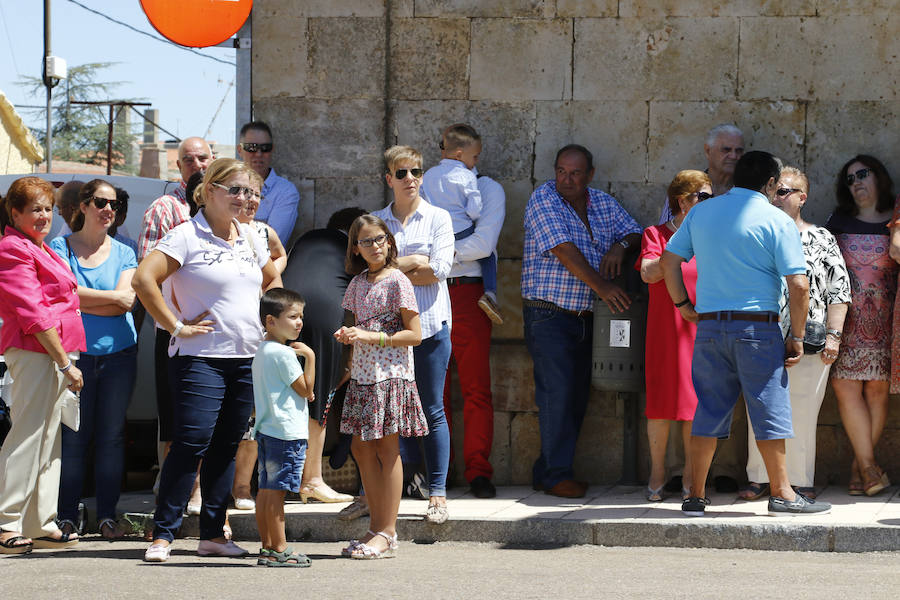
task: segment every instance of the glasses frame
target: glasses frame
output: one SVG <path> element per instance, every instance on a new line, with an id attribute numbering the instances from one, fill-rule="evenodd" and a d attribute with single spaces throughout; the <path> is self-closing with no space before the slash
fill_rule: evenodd
<path id="1" fill-rule="evenodd" d="M 241 142 L 240 145 L 243 150 L 250 153 L 258 153 L 256 152 L 268 153 L 272 152 L 273 148 L 273 143 L 261 143 Z"/>
<path id="2" fill-rule="evenodd" d="M 778 188 L 775 193 L 778 197 L 783 198 L 788 196 L 793 193 L 802 192 L 803 190 L 796 188 Z"/>
<path id="3" fill-rule="evenodd" d="M 116 199 L 112 200 L 105 198 L 92 197 L 88 198 L 86 203 L 92 203 L 98 210 L 106 207 L 108 203 L 110 207 L 114 212 L 118 212 L 126 203 L 123 201 Z"/>
<path id="4" fill-rule="evenodd" d="M 226 194 L 235 197 L 240 197 L 242 194 L 245 199 L 253 196 L 254 192 L 251 188 L 240 186 L 229 186 L 216 182 L 212 182 L 213 185 L 221 189 L 225 190 Z M 233 191 L 237 189 L 237 192 Z"/>
<path id="5" fill-rule="evenodd" d="M 410 169 L 398 169 L 391 174 L 397 179 L 400 180 L 406 179 L 408 174 L 412 174 L 413 178 L 417 179 L 421 178 L 424 174 L 424 169 L 420 168 L 414 168 Z"/>
<path id="6" fill-rule="evenodd" d="M 867 167 L 858 170 L 853 173 L 848 173 L 845 180 L 848 187 L 852 186 L 856 180 L 862 181 L 872 174 L 873 170 L 872 168 Z"/>
<path id="7" fill-rule="evenodd" d="M 372 238 L 358 239 L 356 243 L 361 247 L 368 248 L 374 245 L 380 247 L 387 242 L 387 234 L 380 234 Z"/>

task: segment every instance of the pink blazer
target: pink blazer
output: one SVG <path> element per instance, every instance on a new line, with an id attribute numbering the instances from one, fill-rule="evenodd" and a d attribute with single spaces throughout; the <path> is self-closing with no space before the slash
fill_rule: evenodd
<path id="1" fill-rule="evenodd" d="M 77 290 L 77 281 L 67 264 L 46 245 L 39 247 L 17 230 L 7 226 L 0 242 L 0 317 L 4 321 L 0 333 L 0 353 L 11 347 L 37 352 L 47 353 L 33 334 L 54 327 L 57 331 L 63 348 L 66 352 L 86 350 L 86 345 Z"/>

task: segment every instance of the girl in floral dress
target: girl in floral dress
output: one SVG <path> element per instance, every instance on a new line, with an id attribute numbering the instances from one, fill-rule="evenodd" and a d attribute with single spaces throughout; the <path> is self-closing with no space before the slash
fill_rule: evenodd
<path id="1" fill-rule="evenodd" d="M 427 435 L 428 430 L 414 378 L 412 347 L 421 343 L 421 331 L 417 306 L 411 281 L 396 267 L 397 250 L 394 239 L 385 222 L 372 214 L 356 218 L 350 230 L 346 264 L 348 273 L 358 273 L 348 286 L 342 306 L 355 315 L 355 327 L 341 327 L 334 335 L 341 343 L 353 345 L 350 381 L 344 404 L 340 432 L 354 435 L 351 448 L 359 468 L 370 510 L 370 529 L 362 539 L 352 541 L 341 553 L 357 560 L 394 557 L 397 547 L 396 524 L 402 490 L 402 467 L 399 454 L 399 436 L 416 437 Z"/>

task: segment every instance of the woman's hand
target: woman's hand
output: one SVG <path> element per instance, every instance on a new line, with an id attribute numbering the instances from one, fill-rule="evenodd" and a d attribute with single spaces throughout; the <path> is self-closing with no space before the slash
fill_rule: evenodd
<path id="1" fill-rule="evenodd" d="M 113 298 L 116 306 L 127 312 L 131 310 L 135 303 L 136 299 L 136 294 L 130 286 L 126 289 L 114 290 L 114 294 Z"/>
<path id="2" fill-rule="evenodd" d="M 378 344 L 380 339 L 380 333 L 368 331 L 354 326 L 355 327 L 342 327 L 334 333 L 335 336 L 341 343 L 350 344 L 357 342 L 369 344 Z"/>
<path id="3" fill-rule="evenodd" d="M 840 341 L 829 334 L 826 338 L 825 348 L 820 354 L 820 358 L 825 365 L 829 365 L 835 362 L 839 351 Z"/>
<path id="4" fill-rule="evenodd" d="M 208 309 L 193 319 L 184 321 L 184 327 L 179 331 L 175 337 L 182 338 L 188 338 L 212 332 L 214 321 L 204 318 L 209 315 Z"/>
<path id="5" fill-rule="evenodd" d="M 82 372 L 75 365 L 72 361 L 70 368 L 65 371 L 64 375 L 69 382 L 67 388 L 73 392 L 78 392 L 82 389 L 84 384 Z"/>

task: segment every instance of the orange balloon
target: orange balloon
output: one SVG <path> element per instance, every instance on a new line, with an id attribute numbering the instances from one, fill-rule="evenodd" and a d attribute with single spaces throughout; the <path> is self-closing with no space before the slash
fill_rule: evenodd
<path id="1" fill-rule="evenodd" d="M 150 22 L 157 31 L 168 39 L 180 45 L 192 47 L 203 47 L 214 46 L 232 37 L 244 24 L 252 9 L 253 0 L 140 0 L 141 5 Z"/>

